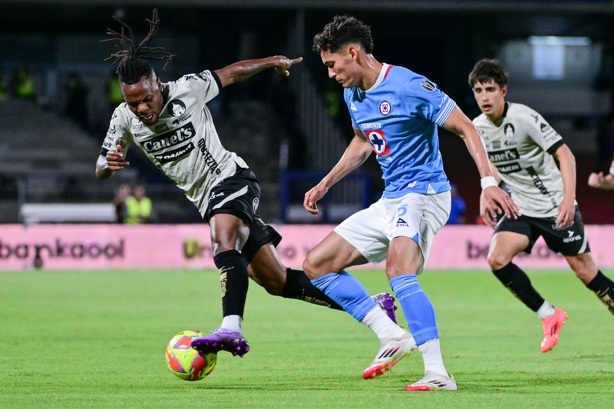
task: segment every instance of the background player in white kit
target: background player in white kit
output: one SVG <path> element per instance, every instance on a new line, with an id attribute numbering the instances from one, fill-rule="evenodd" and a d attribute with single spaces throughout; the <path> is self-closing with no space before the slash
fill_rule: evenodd
<path id="1" fill-rule="evenodd" d="M 287 76 L 289 68 L 303 59 L 278 56 L 237 62 L 221 69 L 186 75 L 175 81 L 162 83 L 150 65 L 142 59 L 159 59 L 169 61 L 173 56 L 162 48 L 147 46 L 155 34 L 159 21 L 154 9 L 149 35 L 138 45 L 132 43 L 132 29 L 116 18 L 130 34 L 130 38 L 111 29 L 107 33 L 124 48 L 111 56 L 118 64 L 117 71 L 123 96 L 126 102 L 119 105 L 115 110 L 96 165 L 96 176 L 104 181 L 128 165 L 124 155 L 131 145 L 135 145 L 167 176 L 175 183 L 196 206 L 211 228 L 211 238 L 214 260 L 220 272 L 223 319 L 221 326 L 210 334 L 193 341 L 192 347 L 204 353 L 225 350 L 242 357 L 250 348 L 241 331 L 242 321 L 248 286 L 248 276 L 274 295 L 298 299 L 340 310 L 341 308 L 312 284 L 304 272 L 285 268 L 281 263 L 275 249 L 282 238 L 273 228 L 262 221 L 258 214 L 260 187 L 254 174 L 240 157 L 222 147 L 206 103 L 218 95 L 222 87 L 244 80 L 261 71 L 273 68 L 280 74 Z M 394 319 L 394 299 L 387 293 L 375 295 L 374 300 Z"/>
<path id="2" fill-rule="evenodd" d="M 417 276 L 424 268 L 434 236 L 447 221 L 450 210 L 450 184 L 444 171 L 440 152 L 437 128 L 442 126 L 463 138 L 482 179 L 483 194 L 488 205 L 485 210 L 514 214 L 516 209 L 508 195 L 499 188 L 489 168 L 487 156 L 480 138 L 471 122 L 448 96 L 426 78 L 402 67 L 379 63 L 373 55 L 373 42 L 369 26 L 351 16 L 336 16 L 314 39 L 314 51 L 320 55 L 330 78 L 341 84 L 354 130 L 354 136 L 338 163 L 318 184 L 305 194 L 304 208 L 312 214 L 318 214 L 317 203 L 332 186 L 375 154 L 382 170 L 386 186 L 381 199 L 369 207 L 350 216 L 309 253 L 304 264 L 305 271 L 315 284 L 356 319 L 375 331 L 380 341 L 380 348 L 375 359 L 363 373 L 365 380 L 381 375 L 417 347 L 422 355 L 425 373 L 422 379 L 407 386 L 406 391 L 456 390 L 456 382 L 447 372 L 442 359 L 434 308 L 418 282 Z M 348 267 L 369 262 L 377 263 L 385 259 L 390 285 L 402 306 L 411 334 L 390 321 L 373 302 L 360 282 L 343 270 Z"/>
<path id="3" fill-rule="evenodd" d="M 532 285 L 527 274 L 511 260 L 521 252 L 530 252 L 536 240 L 541 236 L 550 249 L 562 254 L 579 279 L 614 313 L 614 282 L 599 271 L 593 262 L 581 215 L 576 200 L 576 179 L 575 158 L 560 136 L 539 113 L 524 105 L 505 101 L 509 74 L 501 62 L 495 59 L 484 59 L 478 61 L 469 75 L 468 81 L 482 114 L 473 120 L 484 142 L 498 179 L 505 183 L 522 214 L 517 220 L 505 216 L 497 221 L 491 217 L 485 217 L 485 222 L 495 229 L 489 249 L 488 262 L 495 276 L 518 298 L 541 318 L 544 330 L 541 351 L 546 353 L 557 344 L 559 332 L 568 317 L 564 310 L 554 307 L 539 294 Z"/>

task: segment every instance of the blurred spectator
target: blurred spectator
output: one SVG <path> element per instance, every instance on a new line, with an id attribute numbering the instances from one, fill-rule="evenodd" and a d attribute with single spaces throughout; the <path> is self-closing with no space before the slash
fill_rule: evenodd
<path id="1" fill-rule="evenodd" d="M 32 101 L 36 101 L 36 90 L 33 77 L 30 72 L 28 67 L 23 66 L 15 69 L 13 73 L 12 80 L 13 82 L 11 86 L 13 93 L 16 97 L 24 99 L 28 99 Z"/>
<path id="2" fill-rule="evenodd" d="M 127 209 L 126 202 L 127 198 L 131 195 L 131 187 L 127 184 L 120 185 L 114 198 L 112 202 L 115 207 L 116 219 L 116 223 L 124 223 L 126 219 L 127 215 Z"/>
<path id="3" fill-rule="evenodd" d="M 465 215 L 466 207 L 466 203 L 464 199 L 458 192 L 458 188 L 456 184 L 451 183 L 451 209 L 449 218 L 447 224 L 463 224 L 466 222 Z"/>
<path id="4" fill-rule="evenodd" d="M 8 98 L 8 88 L 7 81 L 5 73 L 1 72 L 0 73 L 0 103 Z"/>
<path id="5" fill-rule="evenodd" d="M 340 117 L 341 104 L 342 100 L 341 95 L 338 91 L 337 83 L 327 82 L 325 86 L 324 95 L 324 99 L 326 107 L 327 112 L 330 117 L 336 120 Z"/>
<path id="6" fill-rule="evenodd" d="M 76 123 L 80 125 L 82 129 L 89 129 L 88 107 L 87 100 L 89 91 L 88 88 L 77 73 L 71 72 L 66 77 L 64 85 L 64 89 L 66 96 L 65 114 Z"/>
<path id="7" fill-rule="evenodd" d="M 127 224 L 140 224 L 153 222 L 152 203 L 150 198 L 146 194 L 146 188 L 142 185 L 137 185 L 134 189 L 133 194 L 126 198 L 126 204 L 127 216 L 124 222 Z"/>
<path id="8" fill-rule="evenodd" d="M 121 92 L 118 76 L 114 70 L 109 75 L 106 86 L 107 92 L 108 104 L 111 114 L 117 106 L 124 102 L 123 96 Z"/>

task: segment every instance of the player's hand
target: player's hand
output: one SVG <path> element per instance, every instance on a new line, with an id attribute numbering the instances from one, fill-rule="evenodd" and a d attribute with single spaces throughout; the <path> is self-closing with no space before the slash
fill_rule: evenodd
<path id="1" fill-rule="evenodd" d="M 596 173 L 594 172 L 589 175 L 588 184 L 588 185 L 592 187 L 599 188 L 604 178 L 604 176 L 603 172 Z"/>
<path id="2" fill-rule="evenodd" d="M 317 185 L 305 193 L 304 203 L 303 204 L 305 209 L 310 213 L 314 215 L 318 215 L 320 213 L 316 203 L 327 193 L 328 189 L 320 186 L 321 185 Z"/>
<path id="3" fill-rule="evenodd" d="M 108 150 L 106 157 L 107 164 L 109 169 L 113 171 L 118 171 L 123 169 L 131 164 L 127 161 L 125 159 L 121 144 L 118 144 L 115 150 Z"/>
<path id="4" fill-rule="evenodd" d="M 281 74 L 286 77 L 290 75 L 289 68 L 296 64 L 300 63 L 304 59 L 301 57 L 290 59 L 284 56 L 276 56 L 279 60 L 275 64 L 275 71 Z"/>
<path id="5" fill-rule="evenodd" d="M 563 230 L 569 227 L 573 223 L 575 215 L 575 205 L 574 201 L 567 202 L 564 200 L 558 207 L 558 213 L 556 221 L 556 225 L 555 228 L 559 230 Z"/>
<path id="6" fill-rule="evenodd" d="M 483 190 L 480 197 L 480 214 L 486 224 L 492 228 L 496 226 L 497 221 L 500 216 L 504 214 L 508 217 L 516 218 L 521 215 L 520 209 L 518 207 L 512 200 L 509 194 L 504 191 L 500 188 L 495 186 L 491 186 Z"/>

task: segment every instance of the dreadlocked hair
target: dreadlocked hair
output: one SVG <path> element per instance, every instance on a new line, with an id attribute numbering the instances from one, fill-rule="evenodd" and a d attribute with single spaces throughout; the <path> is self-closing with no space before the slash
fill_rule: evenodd
<path id="1" fill-rule="evenodd" d="M 164 68 L 175 56 L 161 47 L 150 47 L 149 44 L 154 37 L 157 31 L 159 22 L 157 9 L 154 9 L 152 19 L 145 19 L 149 24 L 149 33 L 139 44 L 135 46 L 133 30 L 125 23 L 116 16 L 112 17 L 122 25 L 121 32 L 108 28 L 106 34 L 112 37 L 101 41 L 115 41 L 117 46 L 120 50 L 112 54 L 103 61 L 107 61 L 113 59 L 112 64 L 118 63 L 117 73 L 121 82 L 128 84 L 135 84 L 144 76 L 148 78 L 153 71 L 151 65 L 143 60 L 165 60 Z M 126 29 L 130 35 L 124 34 Z"/>

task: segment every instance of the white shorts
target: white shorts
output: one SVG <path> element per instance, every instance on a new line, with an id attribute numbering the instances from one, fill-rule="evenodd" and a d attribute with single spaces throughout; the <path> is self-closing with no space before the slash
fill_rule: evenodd
<path id="1" fill-rule="evenodd" d="M 408 237 L 415 241 L 421 249 L 425 265 L 428 259 L 433 239 L 438 230 L 445 225 L 449 217 L 451 204 L 451 196 L 449 191 L 444 193 L 426 195 L 422 194 L 412 193 L 399 198 L 391 199 L 382 198 L 367 208 L 352 215 L 336 227 L 334 231 L 356 248 L 367 260 L 376 264 L 386 259 L 390 241 L 396 237 Z M 417 273 L 422 272 L 422 268 Z"/>

